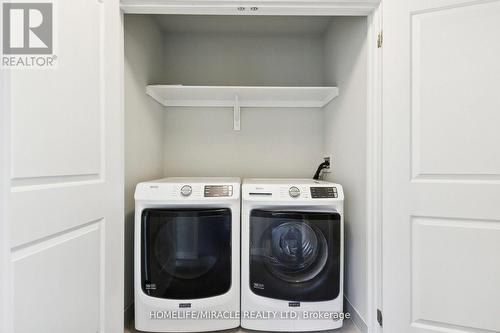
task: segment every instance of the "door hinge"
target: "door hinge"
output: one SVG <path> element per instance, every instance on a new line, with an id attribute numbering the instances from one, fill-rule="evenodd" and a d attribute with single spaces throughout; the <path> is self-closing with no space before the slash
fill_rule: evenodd
<path id="1" fill-rule="evenodd" d="M 377 309 L 377 321 L 378 323 L 382 328 L 383 324 L 383 320 L 382 311 L 379 309 Z"/>
<path id="2" fill-rule="evenodd" d="M 377 48 L 381 48 L 383 44 L 383 33 L 381 30 L 378 34 L 377 39 Z"/>

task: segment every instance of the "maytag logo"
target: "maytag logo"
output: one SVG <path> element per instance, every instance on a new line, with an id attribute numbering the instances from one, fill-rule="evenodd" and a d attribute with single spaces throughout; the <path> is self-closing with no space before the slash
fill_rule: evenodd
<path id="1" fill-rule="evenodd" d="M 253 284 L 253 288 L 256 289 L 264 290 L 265 288 L 264 284 L 260 283 L 258 283 L 254 282 Z"/>
<path id="2" fill-rule="evenodd" d="M 145 289 L 148 290 L 156 290 L 156 288 L 157 288 L 155 283 L 151 283 L 147 282 L 145 284 Z"/>
<path id="3" fill-rule="evenodd" d="M 54 68 L 57 57 L 54 53 L 54 5 L 52 1 L 36 2 L 23 2 L 12 1 L 3 3 L 2 27 L 3 31 L 2 40 L 2 66 L 10 68 Z"/>

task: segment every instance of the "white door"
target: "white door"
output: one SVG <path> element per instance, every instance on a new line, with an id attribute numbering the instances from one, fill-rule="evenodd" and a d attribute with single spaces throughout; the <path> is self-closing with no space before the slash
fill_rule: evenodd
<path id="1" fill-rule="evenodd" d="M 68 333 L 123 332 L 123 175 L 121 89 L 122 35 L 118 0 L 59 0 L 54 2 L 54 36 L 58 67 L 49 69 L 14 69 L 4 79 L 8 93 L 2 97 L 10 112 L 2 115 L 2 122 L 8 122 L 7 148 L 10 152 L 2 162 L 8 170 L 8 225 L 10 288 L 6 288 L 10 298 L 6 316 L 16 333 L 48 332 L 53 333 Z"/>
<path id="2" fill-rule="evenodd" d="M 383 89 L 384 130 L 383 231 L 383 329 L 385 333 L 423 332 L 500 332 L 500 1 L 428 0 L 388 0 L 384 2 Z"/>

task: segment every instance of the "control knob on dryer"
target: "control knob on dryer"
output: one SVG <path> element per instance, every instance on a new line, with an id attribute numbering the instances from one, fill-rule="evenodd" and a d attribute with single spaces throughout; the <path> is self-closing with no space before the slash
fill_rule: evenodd
<path id="1" fill-rule="evenodd" d="M 181 194 L 181 195 L 186 197 L 191 195 L 192 191 L 192 187 L 189 185 L 184 185 L 183 187 L 182 185 L 181 192 L 180 190 Z"/>
<path id="2" fill-rule="evenodd" d="M 291 188 L 290 186 L 289 193 L 290 197 L 295 198 L 299 197 L 300 196 L 300 192 L 299 188 L 298 188 L 294 186 L 292 186 Z"/>

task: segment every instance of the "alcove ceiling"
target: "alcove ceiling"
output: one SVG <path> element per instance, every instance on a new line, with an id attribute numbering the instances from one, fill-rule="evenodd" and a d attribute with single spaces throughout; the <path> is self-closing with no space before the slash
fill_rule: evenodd
<path id="1" fill-rule="evenodd" d="M 292 16 L 239 16 L 191 15 L 154 15 L 156 20 L 165 32 L 182 33 L 226 33 L 231 32 L 237 34 L 295 34 L 321 34 L 326 31 L 329 24 L 332 20 L 332 17 L 328 17 L 316 16 L 312 17 Z"/>

